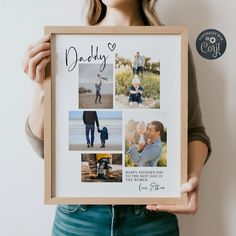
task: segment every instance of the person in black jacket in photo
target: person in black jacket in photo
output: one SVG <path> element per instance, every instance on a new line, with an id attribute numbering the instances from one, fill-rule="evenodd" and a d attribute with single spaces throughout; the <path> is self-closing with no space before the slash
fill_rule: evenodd
<path id="1" fill-rule="evenodd" d="M 91 145 L 92 148 L 94 144 L 94 139 L 95 123 L 96 123 L 97 128 L 99 131 L 99 123 L 96 111 L 84 111 L 83 114 L 83 121 L 85 125 L 85 129 L 87 142 L 87 146 L 89 149 L 90 145 Z M 91 139 L 90 141 L 89 133 L 91 130 Z"/>
<path id="2" fill-rule="evenodd" d="M 108 129 L 105 127 L 104 127 L 100 130 L 98 127 L 98 131 L 100 134 L 101 146 L 99 147 L 104 148 L 105 148 L 105 140 L 108 140 Z"/>

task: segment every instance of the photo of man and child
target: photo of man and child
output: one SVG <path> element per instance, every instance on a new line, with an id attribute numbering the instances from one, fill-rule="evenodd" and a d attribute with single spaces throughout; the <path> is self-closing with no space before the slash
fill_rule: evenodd
<path id="1" fill-rule="evenodd" d="M 163 167 L 167 166 L 167 130 L 164 126 L 162 119 L 157 119 L 163 117 L 158 117 L 158 113 L 155 117 L 154 113 L 152 119 L 148 115 L 144 118 L 143 114 L 136 115 L 135 118 L 131 118 L 132 114 L 125 118 L 125 167 L 155 167 L 159 166 Z"/>
<path id="2" fill-rule="evenodd" d="M 160 109 L 160 60 L 156 58 L 154 61 L 151 57 L 142 55 L 138 50 L 133 57 L 129 56 L 121 56 L 116 53 L 115 62 L 115 89 L 116 93 L 115 98 L 115 108 L 133 108 Z"/>
<path id="3" fill-rule="evenodd" d="M 100 70 L 100 64 L 80 64 L 79 67 L 79 85 L 78 83 L 79 89 L 79 103 L 78 107 L 81 109 L 106 109 L 113 108 L 113 64 L 107 64 L 102 72 Z"/>
<path id="4" fill-rule="evenodd" d="M 76 150 L 81 151 L 95 150 L 116 151 L 122 151 L 122 115 L 121 111 L 69 111 L 69 150 L 74 151 Z"/>

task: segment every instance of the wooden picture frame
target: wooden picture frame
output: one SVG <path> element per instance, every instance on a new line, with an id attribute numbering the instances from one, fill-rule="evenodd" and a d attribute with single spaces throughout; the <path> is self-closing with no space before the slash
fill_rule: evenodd
<path id="1" fill-rule="evenodd" d="M 168 204 L 185 204 L 187 200 L 186 194 L 180 194 L 180 186 L 187 181 L 187 99 L 188 77 L 188 31 L 186 27 L 162 26 L 102 27 L 75 27 L 45 26 L 45 34 L 51 36 L 51 62 L 46 71 L 45 90 L 44 148 L 45 166 L 45 204 L 153 204 L 157 203 Z M 96 112 L 99 122 L 98 130 L 93 131 L 96 124 L 84 123 L 92 117 Z M 108 127 L 108 140 L 102 139 L 103 126 Z M 91 162 L 98 172 L 94 177 L 91 173 Z M 91 132 L 95 134 L 94 142 L 90 136 Z M 100 141 L 106 143 L 103 148 Z"/>

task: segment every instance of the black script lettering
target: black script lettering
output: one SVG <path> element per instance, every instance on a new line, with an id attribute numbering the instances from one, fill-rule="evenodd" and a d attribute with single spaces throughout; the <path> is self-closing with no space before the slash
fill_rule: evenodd
<path id="1" fill-rule="evenodd" d="M 155 182 L 152 182 L 150 185 L 150 191 L 153 191 L 164 190 L 165 188 L 166 187 L 162 186 L 159 184 Z"/>
<path id="2" fill-rule="evenodd" d="M 73 46 L 72 46 L 68 49 L 66 49 L 65 54 L 65 61 L 66 65 L 68 68 L 68 72 L 70 72 L 74 70 L 77 65 L 77 63 L 82 61 L 85 62 L 92 62 L 101 61 L 100 69 L 99 69 L 101 73 L 105 68 L 107 63 L 108 55 L 100 54 L 99 51 L 99 47 L 97 46 L 96 45 L 95 50 L 93 45 L 91 45 L 90 50 L 90 55 L 83 57 L 85 56 L 80 56 L 77 49 Z"/>
<path id="3" fill-rule="evenodd" d="M 70 54 L 72 57 L 73 57 L 74 54 L 74 59 L 72 65 L 71 63 L 68 69 L 69 73 L 71 71 L 76 67 L 78 59 L 78 56 L 76 48 L 72 46 L 72 48 L 71 46 L 68 50 L 67 48 L 65 52 L 65 59 L 67 68 L 69 64 L 68 60 L 69 60 L 68 58 Z M 73 53 L 73 54 L 72 56 L 71 53 Z M 72 52 L 70 51 L 73 50 Z"/>
<path id="4" fill-rule="evenodd" d="M 139 185 L 139 190 L 141 193 L 142 190 L 146 190 L 144 191 L 148 190 L 148 187 L 147 186 L 143 186 L 141 182 Z"/>

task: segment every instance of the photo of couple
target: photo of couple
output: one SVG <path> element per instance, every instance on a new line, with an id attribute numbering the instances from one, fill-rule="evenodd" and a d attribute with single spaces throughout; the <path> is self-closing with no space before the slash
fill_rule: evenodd
<path id="1" fill-rule="evenodd" d="M 100 64 L 79 64 L 79 90 L 78 88 L 79 95 L 79 99 L 78 97 L 79 103 L 78 108 L 83 109 L 104 109 L 113 108 L 113 64 L 107 64 L 102 72 L 100 70 Z"/>
<path id="2" fill-rule="evenodd" d="M 69 111 L 69 150 L 87 151 L 92 150 L 96 150 L 103 151 L 101 150 L 122 151 L 122 113 L 119 111 Z"/>
<path id="3" fill-rule="evenodd" d="M 145 118 L 141 115 L 136 114 L 135 118 L 131 118 L 132 114 L 128 115 L 125 119 L 125 166 L 128 167 L 167 167 L 167 130 L 164 126 L 163 121 L 162 115 L 158 118 L 158 113 L 153 113 L 152 118 L 149 118 L 152 116 L 146 116 Z M 154 120 L 153 118 L 157 118 Z"/>
<path id="4" fill-rule="evenodd" d="M 81 157 L 81 181 L 84 182 L 122 182 L 122 154 L 106 153 L 92 153 L 88 154 L 82 154 Z"/>
<path id="5" fill-rule="evenodd" d="M 115 60 L 115 89 L 116 93 L 115 98 L 115 108 L 137 108 L 156 109 L 160 109 L 160 60 L 157 58 L 153 59 L 152 57 L 143 55 L 138 51 L 132 56 L 130 52 L 126 52 L 126 55 L 121 56 L 116 53 Z"/>

